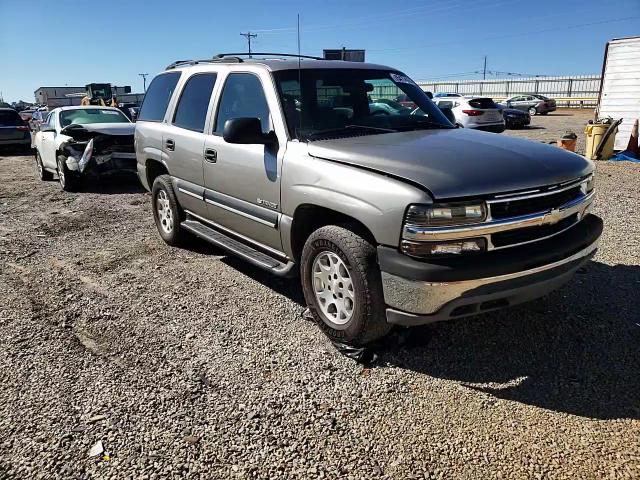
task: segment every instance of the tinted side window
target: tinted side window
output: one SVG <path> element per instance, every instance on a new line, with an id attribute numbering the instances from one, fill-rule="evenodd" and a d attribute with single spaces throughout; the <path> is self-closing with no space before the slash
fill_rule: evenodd
<path id="1" fill-rule="evenodd" d="M 269 124 L 269 111 L 268 106 L 260 80 L 253 74 L 236 73 L 229 75 L 224 87 L 221 97 L 217 116 L 215 133 L 222 134 L 225 123 L 229 119 L 245 117 L 258 117 L 261 121 L 263 133 L 268 133 L 270 129 Z"/>
<path id="2" fill-rule="evenodd" d="M 189 78 L 182 91 L 176 110 L 173 122 L 174 125 L 194 131 L 203 132 L 209 103 L 211 95 L 217 76 L 214 72 L 206 74 L 197 74 Z"/>
<path id="3" fill-rule="evenodd" d="M 175 87 L 180 77 L 180 72 L 173 72 L 159 75 L 153 79 L 147 91 L 138 117 L 138 121 L 162 121 L 166 111 L 168 104 L 175 89 Z"/>

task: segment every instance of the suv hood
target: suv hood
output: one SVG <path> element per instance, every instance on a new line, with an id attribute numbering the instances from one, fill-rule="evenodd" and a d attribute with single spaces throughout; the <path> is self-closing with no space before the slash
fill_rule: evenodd
<path id="1" fill-rule="evenodd" d="M 593 171 L 593 163 L 578 155 L 547 144 L 489 133 L 460 128 L 391 133 L 334 139 L 308 142 L 308 151 L 311 156 L 373 170 L 398 177 L 420 185 L 431 192 L 435 199 L 481 196 L 529 189 L 557 184 L 588 174 Z"/>

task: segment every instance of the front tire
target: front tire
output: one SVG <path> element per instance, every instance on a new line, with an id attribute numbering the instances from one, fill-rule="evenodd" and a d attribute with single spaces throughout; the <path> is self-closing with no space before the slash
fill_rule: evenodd
<path id="1" fill-rule="evenodd" d="M 38 178 L 42 181 L 49 181 L 53 180 L 53 174 L 45 169 L 43 164 L 42 159 L 38 151 L 36 150 L 35 154 L 36 170 Z"/>
<path id="2" fill-rule="evenodd" d="M 537 114 L 537 109 L 534 107 L 530 107 L 528 110 L 529 115 L 533 117 L 534 116 Z"/>
<path id="3" fill-rule="evenodd" d="M 356 346 L 364 345 L 385 336 L 393 327 L 386 322 L 381 276 L 376 259 L 376 249 L 374 245 L 355 232 L 353 228 L 330 225 L 321 228 L 312 233 L 307 240 L 303 249 L 301 263 L 301 277 L 303 290 L 306 302 L 317 324 L 330 339 Z"/>
<path id="4" fill-rule="evenodd" d="M 67 158 L 60 154 L 57 158 L 57 169 L 58 179 L 62 189 L 67 192 L 76 192 L 79 190 L 81 181 L 77 173 L 69 170 L 66 164 Z"/>
<path id="5" fill-rule="evenodd" d="M 170 175 L 159 175 L 154 181 L 152 188 L 152 206 L 155 222 L 159 233 L 161 237 L 168 245 L 177 246 L 183 243 L 185 236 L 185 232 L 180 228 L 180 224 L 184 219 L 184 214 L 177 200 L 172 184 Z"/>

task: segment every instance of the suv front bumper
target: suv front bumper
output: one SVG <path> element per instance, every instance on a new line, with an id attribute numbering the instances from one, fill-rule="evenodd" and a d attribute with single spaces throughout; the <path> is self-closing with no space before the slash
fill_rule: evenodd
<path id="1" fill-rule="evenodd" d="M 508 249 L 481 254 L 421 261 L 409 257 L 390 247 L 378 246 L 378 251 L 385 301 L 387 305 L 387 322 L 408 326 L 424 324 L 472 315 L 513 305 L 541 297 L 569 281 L 577 269 L 595 254 L 603 226 L 602 219 L 593 215 L 587 215 L 582 221 L 563 233 L 546 240 Z"/>

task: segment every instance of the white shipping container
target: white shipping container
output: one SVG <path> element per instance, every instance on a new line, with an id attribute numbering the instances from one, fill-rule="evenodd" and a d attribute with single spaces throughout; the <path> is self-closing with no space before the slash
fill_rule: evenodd
<path id="1" fill-rule="evenodd" d="M 614 150 L 624 150 L 628 143 L 634 121 L 640 118 L 640 36 L 634 37 L 615 39 L 606 44 L 603 66 L 602 81 L 598 102 L 597 113 L 597 118 L 604 118 L 609 116 L 615 119 L 624 118 L 619 128 L 614 145 Z"/>

